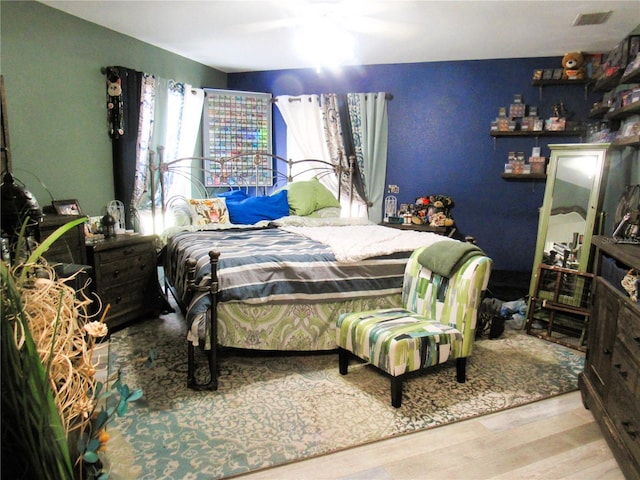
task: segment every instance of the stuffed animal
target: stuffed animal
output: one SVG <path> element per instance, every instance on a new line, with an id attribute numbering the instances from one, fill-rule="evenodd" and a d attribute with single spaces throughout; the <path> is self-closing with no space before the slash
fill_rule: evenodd
<path id="1" fill-rule="evenodd" d="M 122 84 L 118 69 L 114 68 L 109 68 L 107 71 L 107 103 L 109 127 L 109 133 L 112 138 L 116 139 L 123 135 L 124 135 L 124 113 L 122 95 Z"/>
<path id="2" fill-rule="evenodd" d="M 415 201 L 415 205 L 412 220 L 413 224 L 424 224 L 429 223 L 428 215 L 429 197 L 418 197 Z"/>
<path id="3" fill-rule="evenodd" d="M 454 202 L 450 197 L 443 195 L 431 195 L 429 198 L 429 209 L 428 214 L 431 226 L 442 226 L 449 227 L 454 225 L 454 220 L 451 215 L 451 210 L 454 206 Z"/>
<path id="4" fill-rule="evenodd" d="M 563 70 L 562 79 L 585 79 L 585 72 L 584 57 L 581 52 L 568 52 L 562 59 L 562 64 Z"/>

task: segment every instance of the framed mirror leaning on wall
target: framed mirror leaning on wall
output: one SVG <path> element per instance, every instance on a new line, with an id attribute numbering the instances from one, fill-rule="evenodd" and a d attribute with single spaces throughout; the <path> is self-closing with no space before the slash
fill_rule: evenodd
<path id="1" fill-rule="evenodd" d="M 595 228 L 601 228 L 600 207 L 602 200 L 601 186 L 606 182 L 606 174 L 605 163 L 608 144 L 572 144 L 570 145 L 550 145 L 551 155 L 543 205 L 540 212 L 538 235 L 534 263 L 534 273 L 541 263 L 582 271 L 588 271 L 591 240 Z"/>
<path id="2" fill-rule="evenodd" d="M 602 233 L 604 226 L 603 202 L 608 170 L 607 150 L 610 144 L 550 144 L 551 154 L 543 204 L 540 212 L 538 234 L 530 287 L 527 321 L 527 332 L 546 339 L 582 349 L 585 345 L 587 320 L 590 314 L 591 271 L 591 242 L 594 234 Z"/>

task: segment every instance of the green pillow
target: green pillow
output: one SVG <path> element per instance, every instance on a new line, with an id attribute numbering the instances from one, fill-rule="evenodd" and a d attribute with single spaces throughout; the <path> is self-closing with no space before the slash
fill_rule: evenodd
<path id="1" fill-rule="evenodd" d="M 315 177 L 309 180 L 293 182 L 287 186 L 289 206 L 291 214 L 301 216 L 307 216 L 321 208 L 332 207 L 341 207 L 335 196 Z"/>
<path id="2" fill-rule="evenodd" d="M 316 206 L 315 211 L 322 208 L 333 207 L 339 207 L 341 206 L 339 202 L 332 192 L 326 187 L 315 177 L 311 180 L 311 182 L 315 183 L 316 197 Z"/>

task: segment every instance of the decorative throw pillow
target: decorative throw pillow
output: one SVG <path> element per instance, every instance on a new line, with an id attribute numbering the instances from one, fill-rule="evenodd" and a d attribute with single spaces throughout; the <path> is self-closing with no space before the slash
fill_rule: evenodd
<path id="1" fill-rule="evenodd" d="M 293 182 L 287 186 L 290 210 L 293 215 L 305 216 L 309 215 L 319 209 L 329 207 L 340 207 L 338 200 L 316 177 L 309 180 Z"/>
<path id="2" fill-rule="evenodd" d="M 189 205 L 191 213 L 192 225 L 199 226 L 218 223 L 221 224 L 225 224 L 229 223 L 229 213 L 224 198 L 213 198 L 209 199 L 189 199 Z"/>

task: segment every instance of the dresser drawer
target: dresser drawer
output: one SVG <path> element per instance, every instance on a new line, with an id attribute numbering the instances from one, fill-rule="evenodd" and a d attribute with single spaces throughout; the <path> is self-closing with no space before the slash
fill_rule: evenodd
<path id="1" fill-rule="evenodd" d="M 634 458 L 640 458 L 640 411 L 638 408 L 638 398 L 630 393 L 618 382 L 613 382 L 610 400 L 608 403 L 609 414 L 622 441 Z"/>
<path id="2" fill-rule="evenodd" d="M 148 242 L 144 243 L 130 244 L 117 248 L 113 248 L 102 251 L 97 251 L 95 256 L 97 261 L 102 265 L 110 263 L 127 262 L 131 261 L 132 258 L 153 253 L 153 244 Z"/>
<path id="3" fill-rule="evenodd" d="M 99 256 L 100 266 L 97 277 L 100 284 L 104 283 L 108 286 L 115 282 L 126 282 L 137 279 L 147 277 L 156 270 L 156 266 L 155 255 L 146 248 L 147 250 L 138 254 L 132 254 L 126 257 L 119 257 L 115 261 L 111 256 L 105 255 Z"/>
<path id="4" fill-rule="evenodd" d="M 621 389 L 625 390 L 631 395 L 636 395 L 638 392 L 638 378 L 639 374 L 638 359 L 633 356 L 629 351 L 624 340 L 619 337 L 616 341 L 612 358 L 611 379 L 612 383 L 617 383 Z"/>
<path id="5" fill-rule="evenodd" d="M 629 350 L 629 352 L 640 364 L 640 315 L 638 315 L 637 311 L 633 311 L 629 306 L 626 305 L 620 312 L 618 323 L 618 338 L 623 341 Z"/>
<path id="6" fill-rule="evenodd" d="M 100 291 L 99 294 L 104 306 L 110 305 L 109 315 L 113 317 L 138 310 L 145 311 L 145 299 L 149 293 L 149 289 L 144 285 L 136 283 L 129 283 L 131 284 L 119 285 L 113 288 L 108 288 Z"/>

